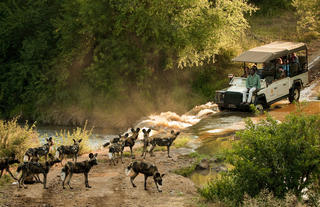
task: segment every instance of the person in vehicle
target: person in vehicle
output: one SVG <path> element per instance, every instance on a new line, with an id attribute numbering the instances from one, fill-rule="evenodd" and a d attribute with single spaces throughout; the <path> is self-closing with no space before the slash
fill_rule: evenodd
<path id="1" fill-rule="evenodd" d="M 287 64 L 283 62 L 282 58 L 278 58 L 277 60 L 276 69 L 276 79 L 280 79 L 286 77 L 289 72 L 289 65 L 287 65 Z"/>
<path id="2" fill-rule="evenodd" d="M 244 74 L 240 77 L 244 77 L 247 78 L 250 73 L 250 70 L 248 66 L 245 66 L 244 69 Z"/>
<path id="3" fill-rule="evenodd" d="M 290 62 L 293 63 L 299 63 L 299 59 L 297 55 L 295 54 L 297 53 L 292 53 L 290 58 Z"/>
<path id="4" fill-rule="evenodd" d="M 253 68 L 251 68 L 250 71 L 250 75 L 247 77 L 246 82 L 246 89 L 247 90 L 243 91 L 243 104 L 247 104 L 251 103 L 252 95 L 254 91 L 261 88 L 260 82 L 260 78 L 259 75 L 256 74 L 256 70 Z M 249 92 L 249 95 L 247 99 L 247 96 L 247 92 Z"/>

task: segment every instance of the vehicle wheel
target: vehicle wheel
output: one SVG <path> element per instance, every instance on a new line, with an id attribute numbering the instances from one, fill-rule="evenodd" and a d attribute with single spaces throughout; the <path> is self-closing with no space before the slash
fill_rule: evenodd
<path id="1" fill-rule="evenodd" d="M 219 111 L 224 111 L 226 109 L 224 107 L 220 106 L 218 106 Z"/>
<path id="2" fill-rule="evenodd" d="M 292 103 L 294 101 L 298 101 L 300 97 L 300 89 L 296 87 L 292 89 L 289 94 L 289 98 L 288 98 L 290 103 Z"/>
<path id="3" fill-rule="evenodd" d="M 263 112 L 264 108 L 264 106 L 262 102 L 258 102 L 255 106 L 257 110 L 261 113 Z"/>

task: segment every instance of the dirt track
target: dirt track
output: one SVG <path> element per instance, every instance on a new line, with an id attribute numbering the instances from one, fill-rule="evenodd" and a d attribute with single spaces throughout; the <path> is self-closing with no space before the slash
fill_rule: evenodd
<path id="1" fill-rule="evenodd" d="M 89 184 L 93 187 L 87 190 L 84 185 L 84 176 L 79 174 L 72 177 L 71 184 L 74 189 L 67 188 L 63 190 L 61 184 L 60 177 L 56 176 L 60 174 L 61 167 L 60 164 L 52 168 L 49 173 L 47 185 L 49 189 L 45 190 L 42 184 L 38 184 L 28 185 L 28 189 L 18 189 L 17 186 L 12 184 L 2 187 L 0 191 L 0 206 L 116 206 L 151 206 L 155 206 L 159 207 L 164 206 L 195 206 L 196 186 L 187 178 L 174 174 L 170 170 L 189 165 L 192 159 L 181 156 L 177 156 L 173 149 L 171 156 L 174 158 L 168 158 L 165 152 L 155 152 L 156 157 L 148 158 L 145 160 L 155 163 L 161 173 L 165 173 L 162 190 L 164 191 L 160 194 L 156 188 L 151 177 L 149 177 L 147 185 L 148 189 L 146 192 L 143 186 L 143 175 L 139 175 L 134 181 L 138 188 L 133 188 L 128 177 L 124 174 L 124 168 L 133 160 L 130 158 L 124 158 L 125 165 L 119 162 L 117 166 L 110 166 L 107 160 L 107 151 L 100 151 L 98 156 L 99 164 L 92 169 L 89 174 Z M 85 155 L 80 158 L 85 160 Z"/>

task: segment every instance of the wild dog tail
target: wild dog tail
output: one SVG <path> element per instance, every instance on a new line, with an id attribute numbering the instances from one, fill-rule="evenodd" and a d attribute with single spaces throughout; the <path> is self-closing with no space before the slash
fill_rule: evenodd
<path id="1" fill-rule="evenodd" d="M 59 150 L 57 150 L 55 154 L 55 158 L 59 158 L 60 154 Z"/>
<path id="2" fill-rule="evenodd" d="M 68 167 L 64 166 L 61 171 L 61 173 L 60 177 L 63 182 L 64 180 L 67 175 L 67 168 Z"/>
<path id="3" fill-rule="evenodd" d="M 127 167 L 125 170 L 125 173 L 128 177 L 131 172 L 133 163 L 133 162 L 131 162 Z"/>
<path id="4" fill-rule="evenodd" d="M 29 157 L 26 153 L 23 158 L 23 161 L 26 162 L 29 160 Z"/>
<path id="5" fill-rule="evenodd" d="M 104 144 L 103 143 L 103 147 L 107 147 L 109 144 L 110 146 L 110 142 L 108 142 Z"/>

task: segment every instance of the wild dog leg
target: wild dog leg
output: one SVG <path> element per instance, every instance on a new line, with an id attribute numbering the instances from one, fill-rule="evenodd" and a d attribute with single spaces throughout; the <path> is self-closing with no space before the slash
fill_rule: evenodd
<path id="1" fill-rule="evenodd" d="M 44 179 L 43 180 L 43 187 L 44 189 L 48 189 L 46 186 L 47 179 L 47 175 L 45 172 L 43 175 Z"/>
<path id="2" fill-rule="evenodd" d="M 9 169 L 10 168 L 6 168 L 6 170 L 11 176 L 14 180 L 18 180 L 19 179 L 15 178 Z M 1 174 L 2 176 L 3 169 L 1 172 Z M 1 179 L 1 176 L 0 177 Z"/>
<path id="3" fill-rule="evenodd" d="M 64 157 L 63 153 L 60 157 L 59 155 L 59 159 L 61 160 L 61 164 L 60 162 L 61 166 L 63 166 L 63 161 Z"/>
<path id="4" fill-rule="evenodd" d="M 73 187 L 71 187 L 70 182 L 71 179 L 73 174 L 74 173 L 70 172 L 67 183 L 70 189 L 73 189 Z"/>
<path id="5" fill-rule="evenodd" d="M 169 158 L 171 158 L 170 153 L 169 155 L 170 151 L 170 146 L 167 146 L 168 159 Z"/>
<path id="6" fill-rule="evenodd" d="M 131 177 L 130 175 L 130 180 L 132 184 L 133 187 L 137 187 L 136 186 L 133 182 L 135 178 L 136 178 L 139 173 L 135 172 L 134 173 Z"/>
<path id="7" fill-rule="evenodd" d="M 147 180 L 148 176 L 146 175 L 144 175 L 144 189 L 147 190 L 146 183 L 147 185 Z"/>
<path id="8" fill-rule="evenodd" d="M 151 149 L 149 150 L 150 156 L 154 156 L 153 153 L 153 151 L 156 145 L 152 145 Z"/>
<path id="9" fill-rule="evenodd" d="M 134 157 L 132 148 L 134 147 L 132 146 L 130 146 L 131 157 L 133 158 Z"/>
<path id="10" fill-rule="evenodd" d="M 85 179 L 85 185 L 87 188 L 91 188 L 91 187 L 88 183 L 88 173 L 84 173 Z"/>
<path id="11" fill-rule="evenodd" d="M 0 178 L 1 178 L 3 173 L 4 169 L 1 170 Z"/>

